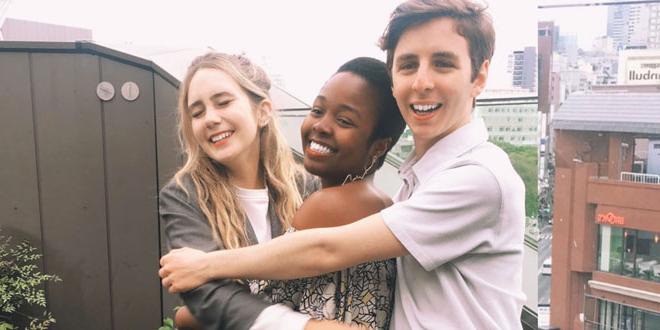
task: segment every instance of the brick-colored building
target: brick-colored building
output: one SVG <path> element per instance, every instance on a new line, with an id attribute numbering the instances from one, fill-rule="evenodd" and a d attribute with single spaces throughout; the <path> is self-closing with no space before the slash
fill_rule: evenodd
<path id="1" fill-rule="evenodd" d="M 660 93 L 629 93 L 601 91 L 570 96 L 555 115 L 552 126 L 555 131 L 555 147 L 556 163 L 552 252 L 551 326 L 563 329 L 660 329 L 660 177 L 651 166 L 660 156 Z"/>

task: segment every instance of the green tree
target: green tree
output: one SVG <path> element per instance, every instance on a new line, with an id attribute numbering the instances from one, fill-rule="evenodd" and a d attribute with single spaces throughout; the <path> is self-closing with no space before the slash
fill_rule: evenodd
<path id="1" fill-rule="evenodd" d="M 537 218 L 538 214 L 538 150 L 537 146 L 517 146 L 506 142 L 498 141 L 490 141 L 504 150 L 508 155 L 515 169 L 522 179 L 525 185 L 525 205 L 527 217 Z"/>

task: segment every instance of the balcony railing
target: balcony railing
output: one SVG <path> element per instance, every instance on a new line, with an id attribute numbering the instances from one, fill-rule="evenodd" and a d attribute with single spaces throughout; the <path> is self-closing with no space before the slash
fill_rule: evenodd
<path id="1" fill-rule="evenodd" d="M 660 175 L 629 172 L 621 172 L 620 176 L 620 180 L 623 181 L 639 183 L 656 184 L 660 184 Z"/>

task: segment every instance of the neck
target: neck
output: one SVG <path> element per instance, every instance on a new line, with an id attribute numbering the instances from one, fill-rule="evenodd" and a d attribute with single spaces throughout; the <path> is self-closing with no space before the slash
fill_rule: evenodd
<path id="1" fill-rule="evenodd" d="M 258 162 L 253 164 L 246 164 L 242 166 L 238 166 L 230 168 L 228 167 L 229 178 L 229 182 L 233 185 L 241 188 L 248 189 L 263 189 L 265 186 L 265 184 L 263 176 L 263 172 L 259 169 Z"/>
<path id="2" fill-rule="evenodd" d="M 414 136 L 413 137 L 415 148 L 415 160 L 419 160 L 433 145 L 458 129 L 470 123 L 471 119 L 471 115 L 460 122 L 446 130 L 443 134 L 427 139 L 421 139 Z"/>
<path id="3" fill-rule="evenodd" d="M 322 177 L 321 180 L 321 188 L 324 189 L 338 186 L 342 186 L 346 177 L 347 176 L 340 178 L 339 179 Z M 344 184 L 347 184 L 353 182 L 363 182 L 367 184 L 373 184 L 374 177 L 374 173 L 368 175 L 361 180 L 352 181 L 348 181 Z"/>

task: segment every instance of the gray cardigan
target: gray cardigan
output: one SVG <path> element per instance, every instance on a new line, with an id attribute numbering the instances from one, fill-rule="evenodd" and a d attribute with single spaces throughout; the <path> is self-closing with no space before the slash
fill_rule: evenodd
<path id="1" fill-rule="evenodd" d="M 258 296 L 252 295 L 249 288 L 233 280 L 224 279 L 210 282 L 190 291 L 180 294 L 185 304 L 206 329 L 249 329 L 262 311 L 271 305 Z M 196 191 L 191 178 L 187 176 L 181 181 L 188 192 L 189 196 L 172 180 L 160 191 L 159 198 L 160 219 L 165 231 L 167 252 L 175 248 L 189 247 L 205 251 L 225 249 L 213 240 L 210 227 L 197 202 Z M 298 186 L 304 197 L 319 189 L 320 185 L 318 180 L 308 175 L 298 180 Z M 273 237 L 283 234 L 280 222 L 275 212 L 273 204 L 269 202 L 268 217 L 271 223 L 271 230 Z M 246 228 L 250 244 L 255 244 L 257 240 L 249 221 L 245 221 Z"/>

